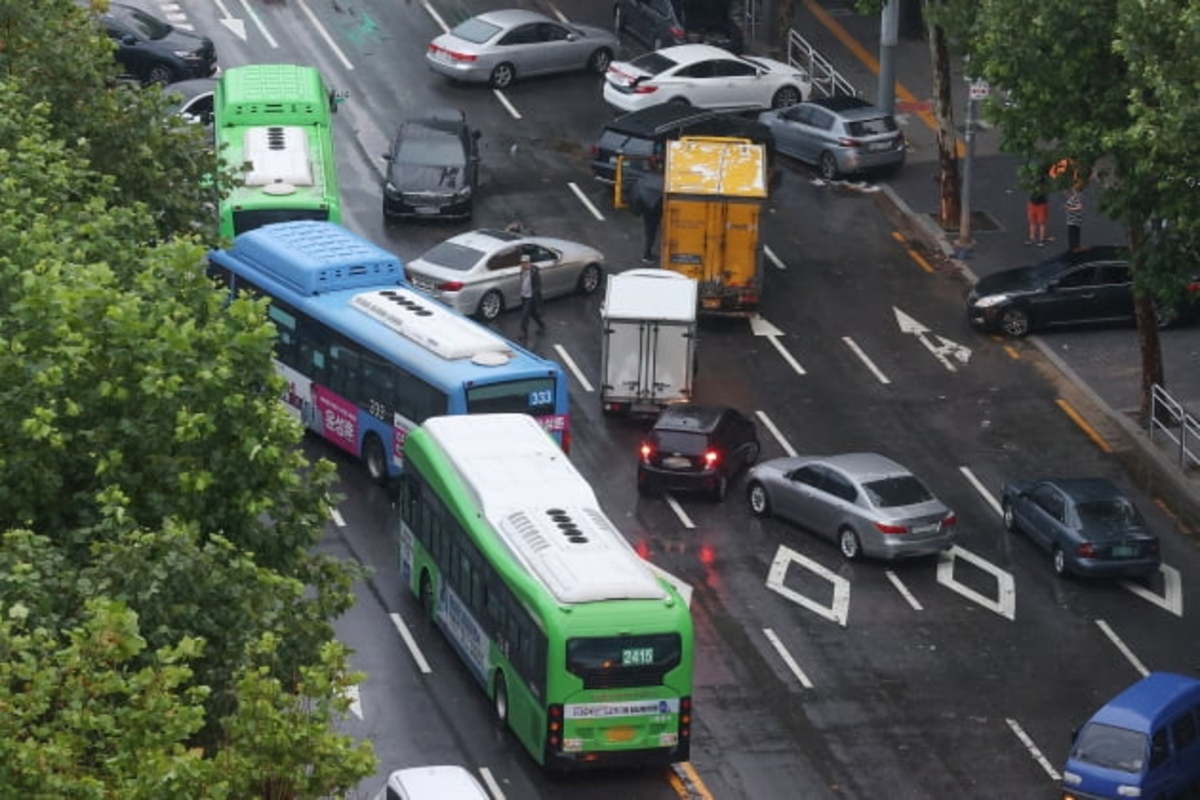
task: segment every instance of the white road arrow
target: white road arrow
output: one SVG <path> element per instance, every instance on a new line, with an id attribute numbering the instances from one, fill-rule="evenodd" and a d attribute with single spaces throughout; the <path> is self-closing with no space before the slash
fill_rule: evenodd
<path id="1" fill-rule="evenodd" d="M 213 0 L 221 14 L 220 22 L 243 41 L 246 41 L 246 32 L 243 20 L 231 16 L 221 0 Z"/>
<path id="2" fill-rule="evenodd" d="M 952 358 L 965 365 L 969 360 L 972 353 L 971 349 L 939 335 L 933 334 L 930 329 L 898 308 L 893 307 L 898 325 L 902 333 L 914 335 L 949 372 L 956 372 L 956 368 L 951 361 Z"/>
<path id="3" fill-rule="evenodd" d="M 776 327 L 759 315 L 755 314 L 749 320 L 753 335 L 766 337 L 785 360 L 799 375 L 805 375 L 806 371 L 784 347 L 777 339 L 785 334 Z"/>

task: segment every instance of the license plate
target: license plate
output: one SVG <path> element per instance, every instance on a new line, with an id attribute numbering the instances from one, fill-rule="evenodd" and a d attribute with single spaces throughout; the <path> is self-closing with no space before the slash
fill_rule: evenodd
<path id="1" fill-rule="evenodd" d="M 1130 558 L 1136 556 L 1136 548 L 1131 546 L 1114 546 L 1112 549 L 1112 556 L 1116 558 Z"/>
<path id="2" fill-rule="evenodd" d="M 672 469 L 685 469 L 691 466 L 691 462 L 689 458 L 673 456 L 664 458 L 662 462 L 662 466 Z"/>
<path id="3" fill-rule="evenodd" d="M 414 206 L 414 211 L 419 214 L 435 214 L 439 213 L 441 209 L 435 206 Z"/>
<path id="4" fill-rule="evenodd" d="M 610 742 L 628 742 L 634 739 L 636 735 L 636 729 L 631 726 L 621 726 L 606 729 L 606 739 Z"/>
<path id="5" fill-rule="evenodd" d="M 936 533 L 939 528 L 939 524 L 930 524 L 932 525 L 916 526 L 912 527 L 912 533 L 916 535 L 923 535 Z"/>
<path id="6" fill-rule="evenodd" d="M 880 142 L 872 143 L 869 149 L 873 151 L 883 151 L 891 148 L 892 144 L 891 142 L 885 142 Z"/>
<path id="7" fill-rule="evenodd" d="M 719 298 L 702 298 L 702 307 L 707 308 L 720 308 L 721 302 Z"/>

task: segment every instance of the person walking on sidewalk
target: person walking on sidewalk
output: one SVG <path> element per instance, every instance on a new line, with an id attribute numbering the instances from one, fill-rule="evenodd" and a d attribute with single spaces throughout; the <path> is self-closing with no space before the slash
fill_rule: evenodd
<path id="1" fill-rule="evenodd" d="M 1045 246 L 1048 241 L 1053 241 L 1053 237 L 1048 237 L 1046 231 L 1048 211 L 1048 203 L 1045 185 L 1045 176 L 1039 174 L 1037 181 L 1028 198 L 1026 209 L 1027 213 L 1028 230 L 1025 245 Z"/>
<path id="2" fill-rule="evenodd" d="M 539 332 L 545 331 L 545 326 L 541 314 L 542 292 L 540 271 L 538 267 L 532 264 L 531 259 L 528 253 L 520 255 L 520 293 L 522 300 L 521 332 L 523 338 L 527 338 L 529 323 L 531 318 L 537 322 Z"/>
<path id="3" fill-rule="evenodd" d="M 1066 215 L 1068 238 L 1068 250 L 1077 251 L 1081 249 L 1081 227 L 1083 219 L 1084 206 L 1082 193 L 1083 185 L 1082 181 L 1076 179 L 1066 194 L 1064 208 Z"/>

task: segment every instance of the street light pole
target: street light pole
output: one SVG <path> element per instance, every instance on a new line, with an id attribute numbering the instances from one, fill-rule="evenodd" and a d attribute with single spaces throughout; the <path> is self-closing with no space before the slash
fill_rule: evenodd
<path id="1" fill-rule="evenodd" d="M 988 84 L 981 80 L 975 81 L 971 81 L 968 91 L 965 130 L 966 153 L 963 163 L 959 233 L 957 244 L 960 249 L 964 251 L 972 245 L 971 191 L 977 104 L 978 100 L 988 94 Z"/>
<path id="2" fill-rule="evenodd" d="M 899 0 L 887 0 L 882 9 L 881 14 L 878 98 L 878 105 L 886 114 L 893 114 L 895 102 L 894 85 L 894 62 L 896 46 L 898 42 L 899 12 Z"/>

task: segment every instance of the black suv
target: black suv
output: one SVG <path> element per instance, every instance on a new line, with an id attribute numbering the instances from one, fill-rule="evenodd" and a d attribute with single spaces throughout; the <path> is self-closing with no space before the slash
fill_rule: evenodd
<path id="1" fill-rule="evenodd" d="M 217 66 L 213 42 L 209 38 L 182 31 L 135 6 L 113 2 L 99 18 L 101 26 L 117 47 L 115 58 L 125 71 L 144 83 L 166 84 L 189 79 L 209 77 L 215 73 Z"/>
<path id="2" fill-rule="evenodd" d="M 634 180 L 643 171 L 661 171 L 667 142 L 686 135 L 743 137 L 764 145 L 770 158 L 774 148 L 774 139 L 769 127 L 755 120 L 724 112 L 699 109 L 686 105 L 667 103 L 622 115 L 606 124 L 592 148 L 591 170 L 596 178 L 610 182 L 614 180 L 617 156 L 624 155 L 623 179 Z"/>
<path id="3" fill-rule="evenodd" d="M 729 407 L 683 404 L 671 406 L 661 412 L 647 438 L 641 445 L 637 479 L 639 492 L 648 495 L 662 490 L 707 491 L 718 501 L 725 497 L 729 484 L 741 470 L 755 463 L 760 453 L 760 447 L 754 422 L 738 411 Z"/>
<path id="4" fill-rule="evenodd" d="M 744 48 L 744 35 L 737 21 L 743 5 L 737 0 L 617 0 L 613 8 L 613 28 L 618 37 L 624 30 L 629 32 L 647 46 L 655 50 L 679 44 L 694 43 L 710 44 L 739 54 Z"/>

